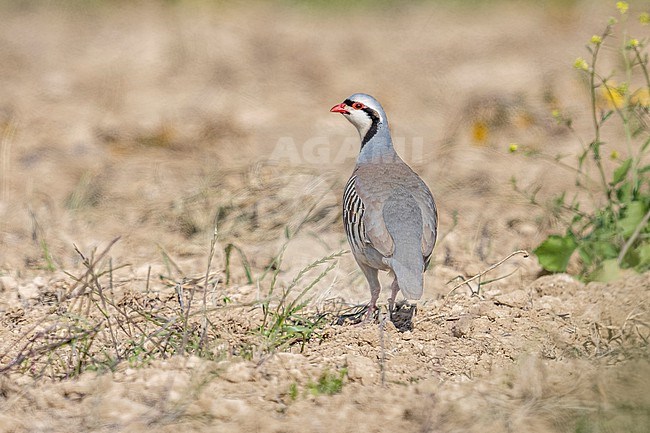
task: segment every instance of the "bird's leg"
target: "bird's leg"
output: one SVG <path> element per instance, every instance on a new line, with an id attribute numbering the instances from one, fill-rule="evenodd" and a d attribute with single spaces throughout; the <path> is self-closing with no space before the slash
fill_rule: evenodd
<path id="1" fill-rule="evenodd" d="M 394 310 L 396 296 L 400 289 L 397 282 L 397 278 L 396 277 L 391 285 L 391 295 L 388 301 L 389 305 L 389 312 L 391 319 L 393 314 Z"/>
<path id="2" fill-rule="evenodd" d="M 370 267 L 360 262 L 359 265 L 367 279 L 370 288 L 371 296 L 370 302 L 368 308 L 368 313 L 363 323 L 371 322 L 374 317 L 374 313 L 377 308 L 376 304 L 380 294 L 381 288 L 378 277 L 378 270 Z"/>
<path id="3" fill-rule="evenodd" d="M 380 294 L 381 288 L 377 282 L 377 286 L 370 286 L 371 293 L 371 297 L 366 318 L 365 317 L 364 324 L 372 321 L 374 317 L 374 313 L 377 309 L 376 303 L 377 303 Z"/>

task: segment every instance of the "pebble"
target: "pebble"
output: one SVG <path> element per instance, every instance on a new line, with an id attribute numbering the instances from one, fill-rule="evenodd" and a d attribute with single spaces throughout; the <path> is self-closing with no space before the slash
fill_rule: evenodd
<path id="1" fill-rule="evenodd" d="M 9 291 L 14 290 L 18 287 L 18 283 L 17 282 L 13 277 L 6 275 L 4 276 L 0 276 L 0 291 L 4 290 Z"/>
<path id="2" fill-rule="evenodd" d="M 523 223 L 518 226 L 517 230 L 521 235 L 528 236 L 533 236 L 540 232 L 538 226 L 530 223 Z"/>
<path id="3" fill-rule="evenodd" d="M 497 296 L 496 295 L 495 300 L 499 303 L 511 307 L 521 308 L 525 308 L 529 306 L 530 301 L 529 296 L 527 292 L 523 290 L 515 290 L 515 291 Z"/>
<path id="4" fill-rule="evenodd" d="M 62 393 L 65 398 L 73 400 L 80 400 L 87 395 L 91 394 L 97 388 L 97 384 L 94 380 L 90 380 L 91 377 L 84 376 L 83 378 L 75 380 L 66 381 L 62 382 L 61 389 L 62 387 Z"/>
<path id="5" fill-rule="evenodd" d="M 110 393 L 97 408 L 98 421 L 105 423 L 109 423 L 112 425 L 127 424 L 150 412 L 151 408 L 143 404 L 130 400 L 119 394 Z"/>
<path id="6" fill-rule="evenodd" d="M 270 368 L 278 368 L 287 373 L 292 380 L 299 381 L 303 379 L 304 375 L 304 365 L 307 359 L 303 356 L 304 355 L 284 352 L 282 352 L 275 355 L 276 363 Z"/>
<path id="7" fill-rule="evenodd" d="M 377 364 L 368 358 L 356 355 L 346 355 L 347 374 L 351 381 L 357 381 L 364 385 L 370 385 L 375 383 L 377 376 Z"/>
<path id="8" fill-rule="evenodd" d="M 231 420 L 235 418 L 240 418 L 248 414 L 250 411 L 249 405 L 243 400 L 228 398 L 222 398 L 220 399 L 213 399 L 209 409 L 210 411 L 210 415 L 218 419 L 227 420 Z"/>
<path id="9" fill-rule="evenodd" d="M 452 306 L 450 313 L 450 315 L 455 316 L 461 315 L 465 311 L 465 307 L 462 305 L 456 304 Z"/>
<path id="10" fill-rule="evenodd" d="M 24 300 L 31 300 L 39 298 L 40 293 L 36 285 L 32 283 L 27 283 L 29 284 L 19 286 L 18 291 L 20 298 Z"/>
<path id="11" fill-rule="evenodd" d="M 470 333 L 471 329 L 471 323 L 472 321 L 470 317 L 465 315 L 460 318 L 452 327 L 452 335 L 457 338 L 460 338 L 466 336 Z"/>
<path id="12" fill-rule="evenodd" d="M 559 297 L 543 295 L 539 300 L 535 302 L 536 309 L 541 310 L 549 310 L 557 314 L 562 313 L 565 306 L 563 301 Z"/>
<path id="13" fill-rule="evenodd" d="M 228 366 L 222 375 L 224 379 L 232 383 L 239 383 L 251 381 L 253 380 L 253 369 L 249 367 L 248 363 L 244 362 L 237 362 Z"/>

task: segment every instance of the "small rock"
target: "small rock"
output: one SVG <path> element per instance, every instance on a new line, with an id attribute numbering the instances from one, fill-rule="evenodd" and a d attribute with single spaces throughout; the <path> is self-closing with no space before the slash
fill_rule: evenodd
<path id="1" fill-rule="evenodd" d="M 151 412 L 151 408 L 138 402 L 128 399 L 123 396 L 112 393 L 103 400 L 102 404 L 98 405 L 98 409 L 97 414 L 100 422 L 114 425 L 127 424 L 141 417 L 148 412 Z"/>
<path id="2" fill-rule="evenodd" d="M 48 283 L 47 282 L 44 277 L 40 276 L 38 276 L 33 279 L 33 283 L 36 287 L 41 288 L 46 287 L 44 286 Z"/>
<path id="3" fill-rule="evenodd" d="M 228 381 L 234 383 L 239 383 L 251 381 L 253 380 L 253 371 L 246 362 L 237 362 L 237 363 L 230 364 L 222 375 L 223 378 Z"/>
<path id="4" fill-rule="evenodd" d="M 469 334 L 471 330 L 471 318 L 468 316 L 463 316 L 457 321 L 456 321 L 451 330 L 454 337 L 459 338 L 463 337 Z"/>
<path id="5" fill-rule="evenodd" d="M 587 305 L 584 310 L 580 315 L 580 319 L 587 323 L 596 323 L 602 321 L 603 310 L 603 306 L 599 304 L 593 304 L 591 305 Z"/>
<path id="6" fill-rule="evenodd" d="M 270 372 L 279 370 L 285 372 L 293 381 L 300 381 L 304 376 L 305 365 L 307 362 L 306 356 L 299 354 L 285 352 L 281 352 L 276 354 L 271 363 L 267 363 Z M 264 369 L 265 373 L 268 370 Z"/>
<path id="7" fill-rule="evenodd" d="M 536 293 L 540 297 L 545 295 L 562 297 L 567 295 L 573 295 L 578 291 L 585 288 L 583 283 L 566 274 L 554 274 L 541 277 L 534 281 L 529 287 L 532 293 Z"/>
<path id="8" fill-rule="evenodd" d="M 533 236 L 539 233 L 539 229 L 536 225 L 528 223 L 523 223 L 518 226 L 517 230 L 521 235 L 528 236 Z"/>
<path id="9" fill-rule="evenodd" d="M 545 295 L 535 302 L 535 308 L 539 310 L 549 310 L 557 314 L 561 314 L 566 310 L 566 306 L 564 302 L 558 297 L 550 296 Z"/>
<path id="10" fill-rule="evenodd" d="M 465 308 L 463 305 L 456 304 L 452 306 L 450 313 L 450 315 L 455 316 L 461 315 L 464 312 Z"/>
<path id="11" fill-rule="evenodd" d="M 502 308 L 493 308 L 490 310 L 486 311 L 485 316 L 491 320 L 497 320 L 508 316 L 508 313 Z"/>
<path id="12" fill-rule="evenodd" d="M 278 364 L 287 369 L 292 368 L 298 368 L 302 366 L 306 361 L 306 357 L 301 354 L 286 352 L 280 352 L 275 355 L 275 357 L 277 360 Z"/>
<path id="13" fill-rule="evenodd" d="M 19 286 L 18 291 L 20 298 L 24 300 L 31 300 L 39 298 L 40 293 L 36 285 L 32 283 L 27 284 Z"/>
<path id="14" fill-rule="evenodd" d="M 510 307 L 519 308 L 525 308 L 529 305 L 530 301 L 529 296 L 526 291 L 522 290 L 515 290 L 515 291 L 497 296 L 494 298 L 496 303 Z"/>
<path id="15" fill-rule="evenodd" d="M 355 355 L 346 355 L 347 374 L 350 380 L 360 382 L 364 385 L 370 385 L 376 382 L 377 374 L 377 366 L 375 362 L 366 357 Z"/>
<path id="16" fill-rule="evenodd" d="M 93 381 L 89 380 L 73 380 L 71 381 L 66 381 L 62 382 L 62 393 L 64 398 L 69 400 L 80 401 L 86 396 L 92 393 L 95 389 L 96 385 Z"/>
<path id="17" fill-rule="evenodd" d="M 18 286 L 18 284 L 16 280 L 12 277 L 7 275 L 3 276 L 0 276 L 0 291 L 4 290 L 9 291 L 15 290 Z"/>
<path id="18" fill-rule="evenodd" d="M 250 411 L 249 405 L 244 401 L 239 399 L 224 398 L 222 399 L 213 399 L 210 408 L 210 415 L 217 419 L 226 420 L 231 420 L 241 418 L 249 413 Z"/>
<path id="19" fill-rule="evenodd" d="M 193 355 L 186 359 L 185 368 L 191 370 L 195 370 L 199 369 L 202 365 L 204 361 L 200 358 L 197 356 Z"/>

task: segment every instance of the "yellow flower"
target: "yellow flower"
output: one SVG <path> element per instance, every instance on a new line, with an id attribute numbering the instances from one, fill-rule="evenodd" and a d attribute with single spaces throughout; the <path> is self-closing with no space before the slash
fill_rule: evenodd
<path id="1" fill-rule="evenodd" d="M 647 12 L 642 12 L 639 17 L 639 21 L 642 25 L 646 25 L 650 24 L 650 14 Z"/>
<path id="2" fill-rule="evenodd" d="M 586 71 L 589 69 L 589 65 L 588 64 L 582 57 L 578 57 L 575 61 L 574 63 L 574 67 L 577 69 Z"/>
<path id="3" fill-rule="evenodd" d="M 646 108 L 650 107 L 650 90 L 646 87 L 645 87 L 638 90 L 632 95 L 631 100 L 632 104 L 641 106 Z"/>
<path id="4" fill-rule="evenodd" d="M 561 113 L 560 113 L 559 109 L 553 109 L 551 113 L 552 117 L 556 119 L 559 119 L 561 117 Z"/>
<path id="5" fill-rule="evenodd" d="M 601 94 L 602 98 L 606 101 L 607 105 L 610 109 L 621 108 L 624 103 L 624 96 L 627 91 L 627 83 L 624 83 L 618 86 L 612 81 L 607 81 L 604 86 L 601 87 Z"/>
<path id="6" fill-rule="evenodd" d="M 618 9 L 621 14 L 625 14 L 627 11 L 629 7 L 628 3 L 624 1 L 618 1 L 616 4 L 616 8 Z"/>
<path id="7" fill-rule="evenodd" d="M 484 122 L 480 121 L 476 121 L 472 126 L 472 135 L 473 141 L 477 144 L 484 144 L 487 140 L 489 132 L 488 125 Z"/>
<path id="8" fill-rule="evenodd" d="M 518 149 L 518 144 L 514 143 L 511 143 L 508 149 L 510 153 L 513 153 L 517 151 Z"/>
<path id="9" fill-rule="evenodd" d="M 631 48 L 640 46 L 639 45 L 639 43 L 638 39 L 633 38 L 629 40 L 628 41 L 627 46 Z"/>
<path id="10" fill-rule="evenodd" d="M 601 36 L 595 35 L 593 35 L 591 39 L 591 43 L 592 43 L 595 45 L 599 45 L 602 43 L 602 39 Z"/>
<path id="11" fill-rule="evenodd" d="M 619 158 L 619 153 L 615 150 L 611 152 L 610 157 L 613 160 L 615 160 Z"/>

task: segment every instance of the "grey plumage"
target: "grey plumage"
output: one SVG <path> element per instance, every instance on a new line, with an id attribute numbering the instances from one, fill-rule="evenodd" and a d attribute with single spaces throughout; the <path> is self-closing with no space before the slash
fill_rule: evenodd
<path id="1" fill-rule="evenodd" d="M 371 290 L 371 297 L 368 318 L 372 317 L 381 288 L 378 279 L 378 270 L 390 271 L 394 278 L 389 304 L 392 310 L 397 292 L 401 290 L 406 299 L 420 299 L 423 293 L 423 275 L 435 245 L 438 219 L 436 206 L 430 190 L 417 174 L 398 156 L 394 149 L 385 112 L 377 100 L 367 94 L 355 94 L 330 110 L 342 114 L 357 127 L 361 138 L 361 148 L 355 168 L 344 190 L 343 203 L 343 217 L 345 230 L 353 255 L 367 279 Z"/>

